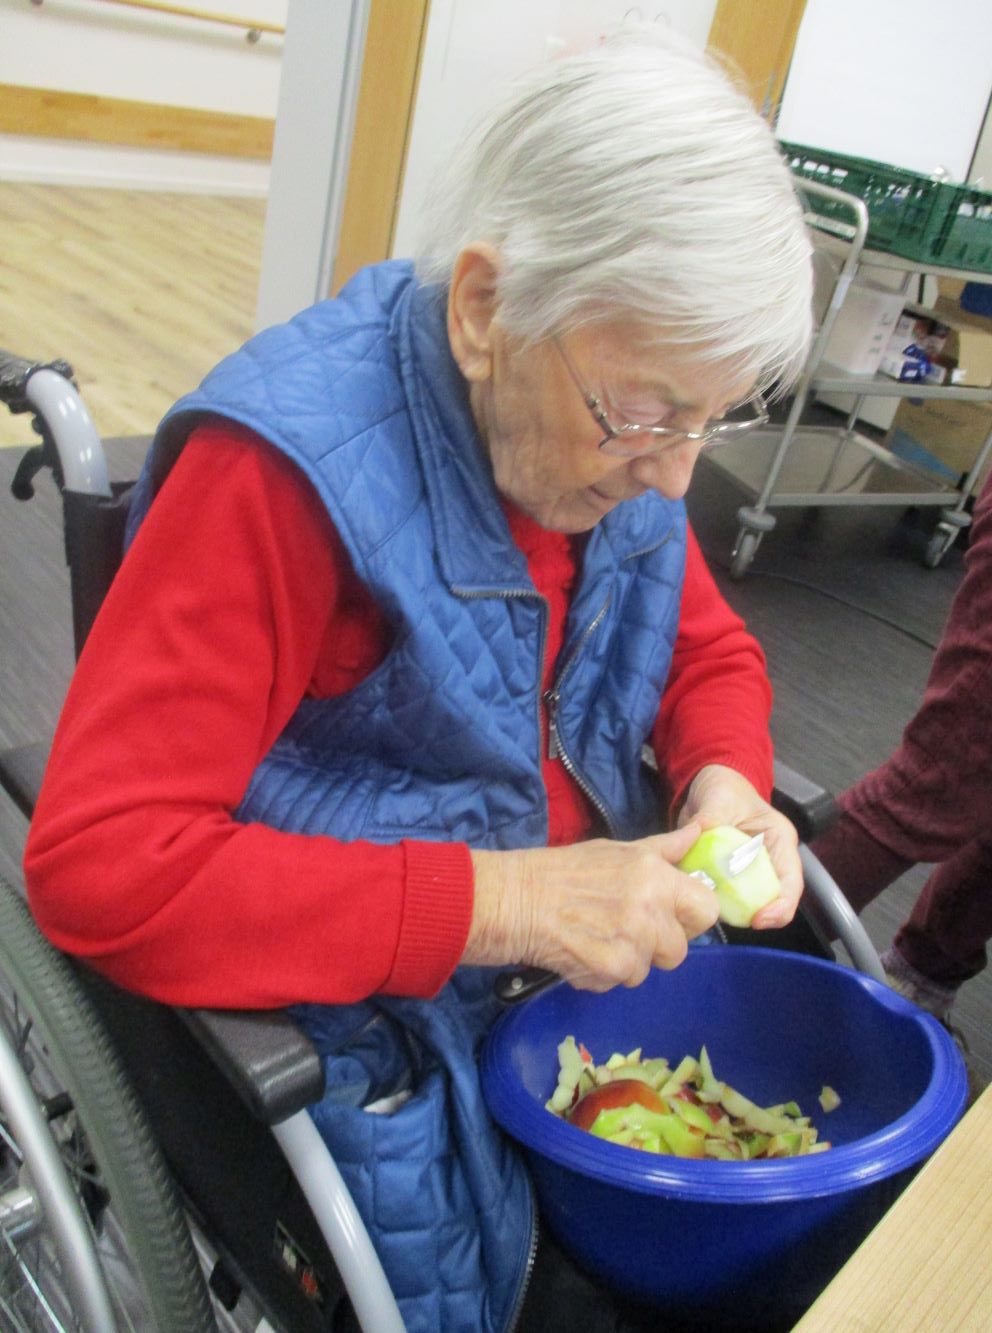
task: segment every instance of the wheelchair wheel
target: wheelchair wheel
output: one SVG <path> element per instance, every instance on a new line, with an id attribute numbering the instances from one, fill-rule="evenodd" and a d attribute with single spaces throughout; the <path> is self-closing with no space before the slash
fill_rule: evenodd
<path id="1" fill-rule="evenodd" d="M 70 963 L 42 940 L 21 897 L 0 879 L 0 1329 L 13 1331 L 72 1330 L 76 1333 L 216 1333 L 211 1306 L 178 1196 L 121 1066 Z"/>

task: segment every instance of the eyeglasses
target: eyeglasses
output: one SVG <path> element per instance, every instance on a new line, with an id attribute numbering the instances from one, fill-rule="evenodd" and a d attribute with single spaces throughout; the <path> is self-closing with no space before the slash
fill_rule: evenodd
<path id="1" fill-rule="evenodd" d="M 709 450 L 768 423 L 769 415 L 763 396 L 756 391 L 743 405 L 750 408 L 754 415 L 740 421 L 710 421 L 698 432 L 662 425 L 647 425 L 611 420 L 601 399 L 587 388 L 572 360 L 559 340 L 554 338 L 554 342 L 589 411 L 605 434 L 597 447 L 607 454 L 615 457 L 632 458 L 655 454 L 684 441 L 702 443 L 704 449 Z"/>

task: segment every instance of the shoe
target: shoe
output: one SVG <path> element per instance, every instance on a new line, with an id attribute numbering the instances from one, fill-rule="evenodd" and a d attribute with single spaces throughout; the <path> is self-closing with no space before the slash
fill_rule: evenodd
<path id="1" fill-rule="evenodd" d="M 894 947 L 889 947 L 880 958 L 887 982 L 894 991 L 913 1002 L 943 1023 L 948 1020 L 957 993 L 956 989 L 942 986 L 920 973 L 908 963 Z"/>
<path id="2" fill-rule="evenodd" d="M 952 1007 L 957 993 L 956 989 L 944 987 L 924 976 L 911 966 L 893 947 L 880 956 L 888 983 L 892 989 L 936 1018 L 954 1040 L 964 1060 L 968 1082 L 966 1109 L 973 1105 L 989 1083 L 975 1071 L 968 1043 L 961 1029 L 951 1022 Z"/>

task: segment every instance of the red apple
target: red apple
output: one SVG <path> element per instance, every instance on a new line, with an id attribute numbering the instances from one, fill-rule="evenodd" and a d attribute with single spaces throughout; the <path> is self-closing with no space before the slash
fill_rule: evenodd
<path id="1" fill-rule="evenodd" d="M 568 1121 L 584 1130 L 589 1130 L 601 1111 L 638 1104 L 662 1114 L 668 1113 L 668 1107 L 654 1089 L 640 1079 L 620 1079 L 593 1088 L 578 1101 L 568 1114 Z"/>

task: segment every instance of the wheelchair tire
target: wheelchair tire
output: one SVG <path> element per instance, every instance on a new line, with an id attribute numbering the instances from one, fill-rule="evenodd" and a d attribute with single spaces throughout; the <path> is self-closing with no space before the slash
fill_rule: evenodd
<path id="1" fill-rule="evenodd" d="M 0 1085 L 0 1330 L 81 1330 L 85 1333 L 217 1333 L 210 1300 L 177 1191 L 120 1062 L 71 964 L 41 937 L 22 898 L 0 878 L 0 1038 L 18 1057 L 9 1086 Z M 97 1258 L 95 1288 L 112 1307 L 112 1322 L 92 1315 L 72 1295 L 95 1271 L 85 1267 L 87 1252 Z M 72 1250 L 56 1222 L 61 1216 L 83 1224 L 82 1245 Z M 20 1141 L 12 1129 L 14 1122 L 27 1127 Z M 81 1262 L 84 1269 L 66 1279 L 65 1272 Z"/>

